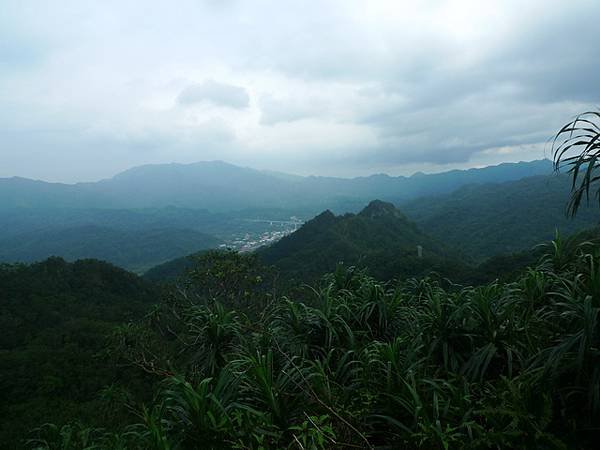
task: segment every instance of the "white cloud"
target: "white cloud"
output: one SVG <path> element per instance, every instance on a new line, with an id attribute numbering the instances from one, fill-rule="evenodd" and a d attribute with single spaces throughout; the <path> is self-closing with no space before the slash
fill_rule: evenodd
<path id="1" fill-rule="evenodd" d="M 244 88 L 224 83 L 220 83 L 213 80 L 207 80 L 201 83 L 190 85 L 183 89 L 177 98 L 177 103 L 184 106 L 188 106 L 207 102 L 217 106 L 222 106 L 234 108 L 246 108 L 249 104 L 249 98 L 248 94 Z"/>
<path id="2" fill-rule="evenodd" d="M 261 124 L 268 125 L 272 125 L 283 122 L 290 122 L 319 115 L 325 112 L 323 109 L 319 109 L 319 103 L 318 99 L 304 99 L 300 100 L 293 98 L 284 99 L 280 98 L 275 98 L 268 94 L 261 96 L 259 103 L 261 114 Z"/>

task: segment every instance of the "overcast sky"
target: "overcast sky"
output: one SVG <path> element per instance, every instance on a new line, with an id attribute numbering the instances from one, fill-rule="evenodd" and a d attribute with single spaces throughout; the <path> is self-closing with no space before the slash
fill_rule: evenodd
<path id="1" fill-rule="evenodd" d="M 351 176 L 382 172 L 397 175 L 543 158 L 547 139 L 575 114 L 600 105 L 600 0 L 441 1 L 259 0 L 151 1 L 54 1 L 0 0 L 0 177 L 17 175 L 54 181 L 72 182 L 105 178 L 132 166 L 149 163 L 188 162 L 218 159 L 245 166 L 304 174 Z"/>

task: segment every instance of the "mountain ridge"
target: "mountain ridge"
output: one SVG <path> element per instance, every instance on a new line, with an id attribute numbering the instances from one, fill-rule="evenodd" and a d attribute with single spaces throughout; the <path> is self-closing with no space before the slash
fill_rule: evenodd
<path id="1" fill-rule="evenodd" d="M 571 185 L 571 178 L 565 174 L 549 176 L 534 176 L 508 182 L 477 185 L 465 185 L 454 191 L 443 195 L 425 197 L 407 202 L 403 202 L 398 205 L 409 218 L 417 223 L 425 232 L 454 246 L 460 246 L 464 253 L 480 262 L 497 254 L 505 254 L 528 249 L 544 241 L 552 240 L 557 230 L 564 234 L 569 235 L 598 225 L 600 221 L 600 214 L 595 205 L 590 207 L 582 206 L 576 217 L 572 218 L 567 216 L 566 211 Z"/>
<path id="2" fill-rule="evenodd" d="M 458 270 L 465 265 L 457 252 L 432 238 L 422 231 L 391 203 L 378 200 L 373 200 L 357 214 L 349 213 L 336 216 L 328 209 L 307 222 L 295 232 L 283 238 L 270 246 L 259 249 L 257 253 L 264 262 L 275 266 L 288 278 L 311 280 L 335 269 L 336 264 L 356 265 L 367 268 L 371 274 L 380 279 L 422 275 L 431 271 L 439 271 L 451 263 L 454 269 Z"/>
<path id="3" fill-rule="evenodd" d="M 204 209 L 216 212 L 232 211 L 247 208 L 289 208 L 308 209 L 314 212 L 325 209 L 354 210 L 360 204 L 376 198 L 396 203 L 428 195 L 446 193 L 466 184 L 509 181 L 533 175 L 551 173 L 551 163 L 547 159 L 528 162 L 506 163 L 479 169 L 454 170 L 446 172 L 408 177 L 379 174 L 364 177 L 344 178 L 315 176 L 303 177 L 278 173 L 271 173 L 250 168 L 237 166 L 221 161 L 209 161 L 186 164 L 175 163 L 138 166 L 119 173 L 113 177 L 95 182 L 84 182 L 72 184 L 54 183 L 24 178 L 0 178 L 0 210 L 18 207 L 115 208 L 154 208 L 171 206 Z"/>

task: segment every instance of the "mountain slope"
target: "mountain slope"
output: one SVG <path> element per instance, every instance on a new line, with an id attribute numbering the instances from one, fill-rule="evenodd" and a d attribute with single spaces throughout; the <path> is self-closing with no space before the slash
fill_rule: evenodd
<path id="1" fill-rule="evenodd" d="M 193 258 L 200 255 L 200 253 L 194 253 L 189 255 L 183 256 L 163 263 L 153 267 L 148 270 L 143 274 L 143 278 L 149 281 L 159 283 L 176 281 L 174 280 L 183 275 L 194 266 L 194 260 Z"/>
<path id="2" fill-rule="evenodd" d="M 53 228 L 28 232 L 0 241 L 0 262 L 30 262 L 42 260 L 50 256 L 60 256 L 70 261 L 87 258 L 101 259 L 130 270 L 140 272 L 163 262 L 204 249 L 217 247 L 221 241 L 209 235 L 187 229 L 121 230 L 90 225 L 67 228 Z"/>
<path id="3" fill-rule="evenodd" d="M 342 216 L 336 216 L 330 211 L 326 211 L 304 224 L 300 229 L 271 246 L 258 250 L 259 255 L 265 263 L 276 265 L 286 277 L 304 280 L 310 280 L 334 269 L 338 262 L 366 267 L 373 276 L 382 279 L 422 274 L 432 270 L 443 271 L 445 267 L 451 266 L 455 272 L 464 268 L 452 252 L 424 233 L 391 204 L 376 200 L 372 202 L 358 214 L 346 214 Z M 417 257 L 417 245 L 422 246 L 422 258 Z"/>
<path id="4" fill-rule="evenodd" d="M 477 260 L 481 260 L 499 254 L 505 254 L 530 248 L 544 241 L 552 239 L 557 229 L 565 235 L 596 226 L 600 220 L 600 211 L 595 204 L 588 208 L 582 207 L 575 219 L 567 218 L 565 213 L 570 189 L 570 179 L 565 175 L 558 176 L 538 176 L 505 183 L 465 186 L 448 195 L 418 199 L 401 205 L 402 210 L 426 232 L 432 236 L 452 246 L 458 246 L 469 256 Z"/>
<path id="5" fill-rule="evenodd" d="M 159 297 L 159 290 L 135 275 L 101 261 L 89 260 L 68 263 L 59 258 L 53 258 L 31 265 L 0 265 L 0 415 L 0 448 L 22 448 L 32 429 L 50 421 L 58 424 L 79 419 L 98 426 L 105 426 L 132 418 L 112 403 L 108 416 L 97 413 L 107 407 L 100 394 L 101 390 L 114 383 L 132 387 L 136 393 L 144 395 L 150 385 L 136 370 L 118 363 L 107 349 L 108 339 L 115 327 L 143 317 Z"/>

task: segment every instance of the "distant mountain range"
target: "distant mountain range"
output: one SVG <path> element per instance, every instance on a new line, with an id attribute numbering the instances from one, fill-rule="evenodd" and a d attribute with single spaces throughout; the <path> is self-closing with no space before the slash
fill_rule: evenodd
<path id="1" fill-rule="evenodd" d="M 251 208 L 278 208 L 300 210 L 321 211 L 328 208 L 337 211 L 358 210 L 371 200 L 376 198 L 397 203 L 423 196 L 447 193 L 467 184 L 511 181 L 530 176 L 551 173 L 551 163 L 547 160 L 529 162 L 509 163 L 479 169 L 457 170 L 432 175 L 418 174 L 408 177 L 394 177 L 382 174 L 349 179 L 329 177 L 302 177 L 243 168 L 219 161 L 203 162 L 185 165 L 181 164 L 148 165 L 133 168 L 108 179 L 97 182 L 72 184 L 50 183 L 22 178 L 0 178 L 0 209 L 18 208 L 93 208 L 115 209 L 179 207 L 183 208 L 206 209 L 216 213 Z"/>
<path id="2" fill-rule="evenodd" d="M 278 265 L 293 277 L 311 277 L 330 270 L 340 260 L 353 264 L 368 262 L 375 275 L 383 277 L 420 273 L 422 261 L 430 268 L 450 263 L 474 265 L 492 256 L 525 250 L 552 237 L 557 228 L 567 234 L 598 225 L 600 214 L 597 208 L 582 209 L 575 220 L 567 219 L 564 212 L 570 189 L 568 176 L 554 176 L 550 160 L 532 162 L 510 163 L 478 169 L 458 170 L 431 175 L 417 174 L 410 177 L 379 175 L 349 179 L 326 177 L 302 177 L 238 167 L 218 161 L 185 165 L 173 164 L 136 167 L 110 179 L 94 183 L 60 184 L 16 178 L 0 178 L 0 262 L 29 262 L 55 255 L 70 260 L 91 257 L 103 259 L 136 272 L 206 249 L 249 233 L 256 235 L 269 231 L 274 220 L 284 221 L 295 215 L 305 220 L 317 216 L 294 234 L 260 252 L 267 261 Z M 424 248 L 423 258 L 407 266 L 406 261 L 416 255 L 416 244 Z M 183 258 L 172 266 L 187 264 Z M 383 201 L 370 203 L 376 197 Z"/>

